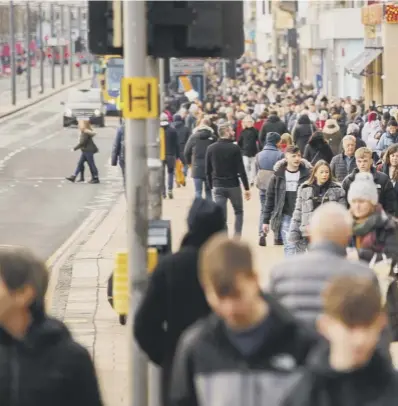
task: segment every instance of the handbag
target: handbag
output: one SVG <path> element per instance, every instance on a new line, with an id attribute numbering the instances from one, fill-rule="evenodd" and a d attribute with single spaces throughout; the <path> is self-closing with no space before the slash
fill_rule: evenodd
<path id="1" fill-rule="evenodd" d="M 261 169 L 260 168 L 258 154 L 256 157 L 256 161 L 258 169 L 258 171 L 256 175 L 255 182 L 256 187 L 261 190 L 267 190 L 269 182 L 273 174 L 273 171 Z"/>
<path id="2" fill-rule="evenodd" d="M 392 259 L 387 258 L 386 254 L 382 254 L 382 261 L 377 261 L 378 254 L 376 252 L 370 261 L 369 266 L 374 272 L 377 278 L 381 292 L 382 302 L 383 308 L 387 302 L 387 296 L 389 288 L 392 283 L 396 282 L 397 278 L 392 275 L 391 274 L 392 263 Z"/>
<path id="3" fill-rule="evenodd" d="M 185 183 L 185 176 L 183 172 L 183 164 L 181 160 L 179 158 L 176 163 L 176 170 L 175 168 L 176 174 L 176 183 L 179 185 L 184 185 Z"/>

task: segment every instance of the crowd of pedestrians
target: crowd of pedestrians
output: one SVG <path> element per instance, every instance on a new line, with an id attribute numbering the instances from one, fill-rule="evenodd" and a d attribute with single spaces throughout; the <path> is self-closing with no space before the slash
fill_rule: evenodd
<path id="1" fill-rule="evenodd" d="M 180 250 L 163 258 L 155 269 L 147 293 L 136 314 L 134 334 L 140 346 L 163 371 L 163 403 L 170 406 L 245 405 L 292 406 L 354 404 L 394 405 L 398 398 L 398 380 L 389 352 L 390 343 L 398 339 L 398 296 L 396 270 L 398 255 L 397 211 L 398 145 L 395 141 L 397 111 L 386 112 L 375 106 L 364 106 L 363 100 L 329 98 L 281 70 L 244 58 L 237 64 L 237 78 L 220 81 L 212 74 L 216 69 L 210 65 L 207 100 L 185 103 L 174 111 L 168 106 L 173 128 L 184 126 L 178 137 L 178 158 L 183 162 L 184 175 L 191 174 L 195 189 L 195 199 L 188 218 L 188 236 L 196 226 L 202 230 L 200 241 L 193 247 L 182 245 Z M 266 246 L 268 234 L 272 231 L 274 245 L 283 245 L 286 258 L 271 269 L 269 287 L 265 290 L 260 286 L 250 247 L 241 238 L 244 215 L 244 199 L 258 198 L 260 202 L 258 229 L 249 231 L 259 235 L 259 246 Z M 227 200 L 231 202 L 235 216 L 234 239 L 228 236 L 226 213 Z M 386 268 L 390 284 L 387 292 L 383 288 L 378 270 Z M 190 251 L 191 266 L 183 259 Z"/>

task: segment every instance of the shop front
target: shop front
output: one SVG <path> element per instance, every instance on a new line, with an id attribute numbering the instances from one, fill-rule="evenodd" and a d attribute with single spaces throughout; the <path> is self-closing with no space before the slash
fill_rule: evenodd
<path id="1" fill-rule="evenodd" d="M 398 38 L 398 5 L 373 4 L 362 8 L 362 23 L 365 29 L 364 42 L 364 50 L 359 54 L 345 66 L 346 73 L 359 78 L 363 76 L 365 80 L 364 93 L 366 107 L 373 104 L 380 105 L 393 105 L 398 103 L 398 77 L 397 73 L 398 55 L 398 44 L 396 38 Z"/>

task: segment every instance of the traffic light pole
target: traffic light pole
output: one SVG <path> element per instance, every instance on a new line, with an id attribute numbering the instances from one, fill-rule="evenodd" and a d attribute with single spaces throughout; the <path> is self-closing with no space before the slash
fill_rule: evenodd
<path id="1" fill-rule="evenodd" d="M 159 135 L 159 118 L 147 119 L 147 134 L 148 156 L 149 180 L 149 219 L 154 220 L 160 220 L 162 213 L 162 197 L 161 195 L 163 178 L 162 163 L 160 158 Z M 149 402 L 148 406 L 161 406 L 161 402 L 160 398 L 161 392 L 161 377 L 159 368 L 152 364 L 149 364 L 148 372 L 149 398 Z M 147 74 L 148 77 L 159 77 L 161 83 L 161 74 L 156 59 L 148 57 Z M 159 90 L 160 100 L 162 100 L 162 91 L 160 85 Z"/>
<path id="2" fill-rule="evenodd" d="M 130 355 L 129 353 L 129 374 L 128 378 L 131 383 L 129 397 L 131 406 L 146 406 L 148 402 L 148 365 L 146 357 L 140 350 L 132 335 L 134 315 L 143 295 L 148 276 L 147 271 L 148 197 L 147 191 L 148 179 L 146 137 L 146 119 L 131 119 L 125 118 L 126 171 L 127 215 L 127 240 L 130 300 L 129 326 L 128 330 Z M 124 74 L 126 78 L 141 77 L 146 77 L 146 1 L 123 1 L 124 61 Z"/>

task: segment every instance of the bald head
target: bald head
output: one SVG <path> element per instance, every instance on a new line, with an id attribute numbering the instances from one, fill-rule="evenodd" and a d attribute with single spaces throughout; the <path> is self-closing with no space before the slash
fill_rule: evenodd
<path id="1" fill-rule="evenodd" d="M 331 242 L 346 247 L 352 235 L 353 220 L 351 215 L 347 209 L 341 204 L 334 202 L 328 202 L 318 207 L 314 212 L 311 218 L 309 228 L 309 232 L 312 243 Z"/>

